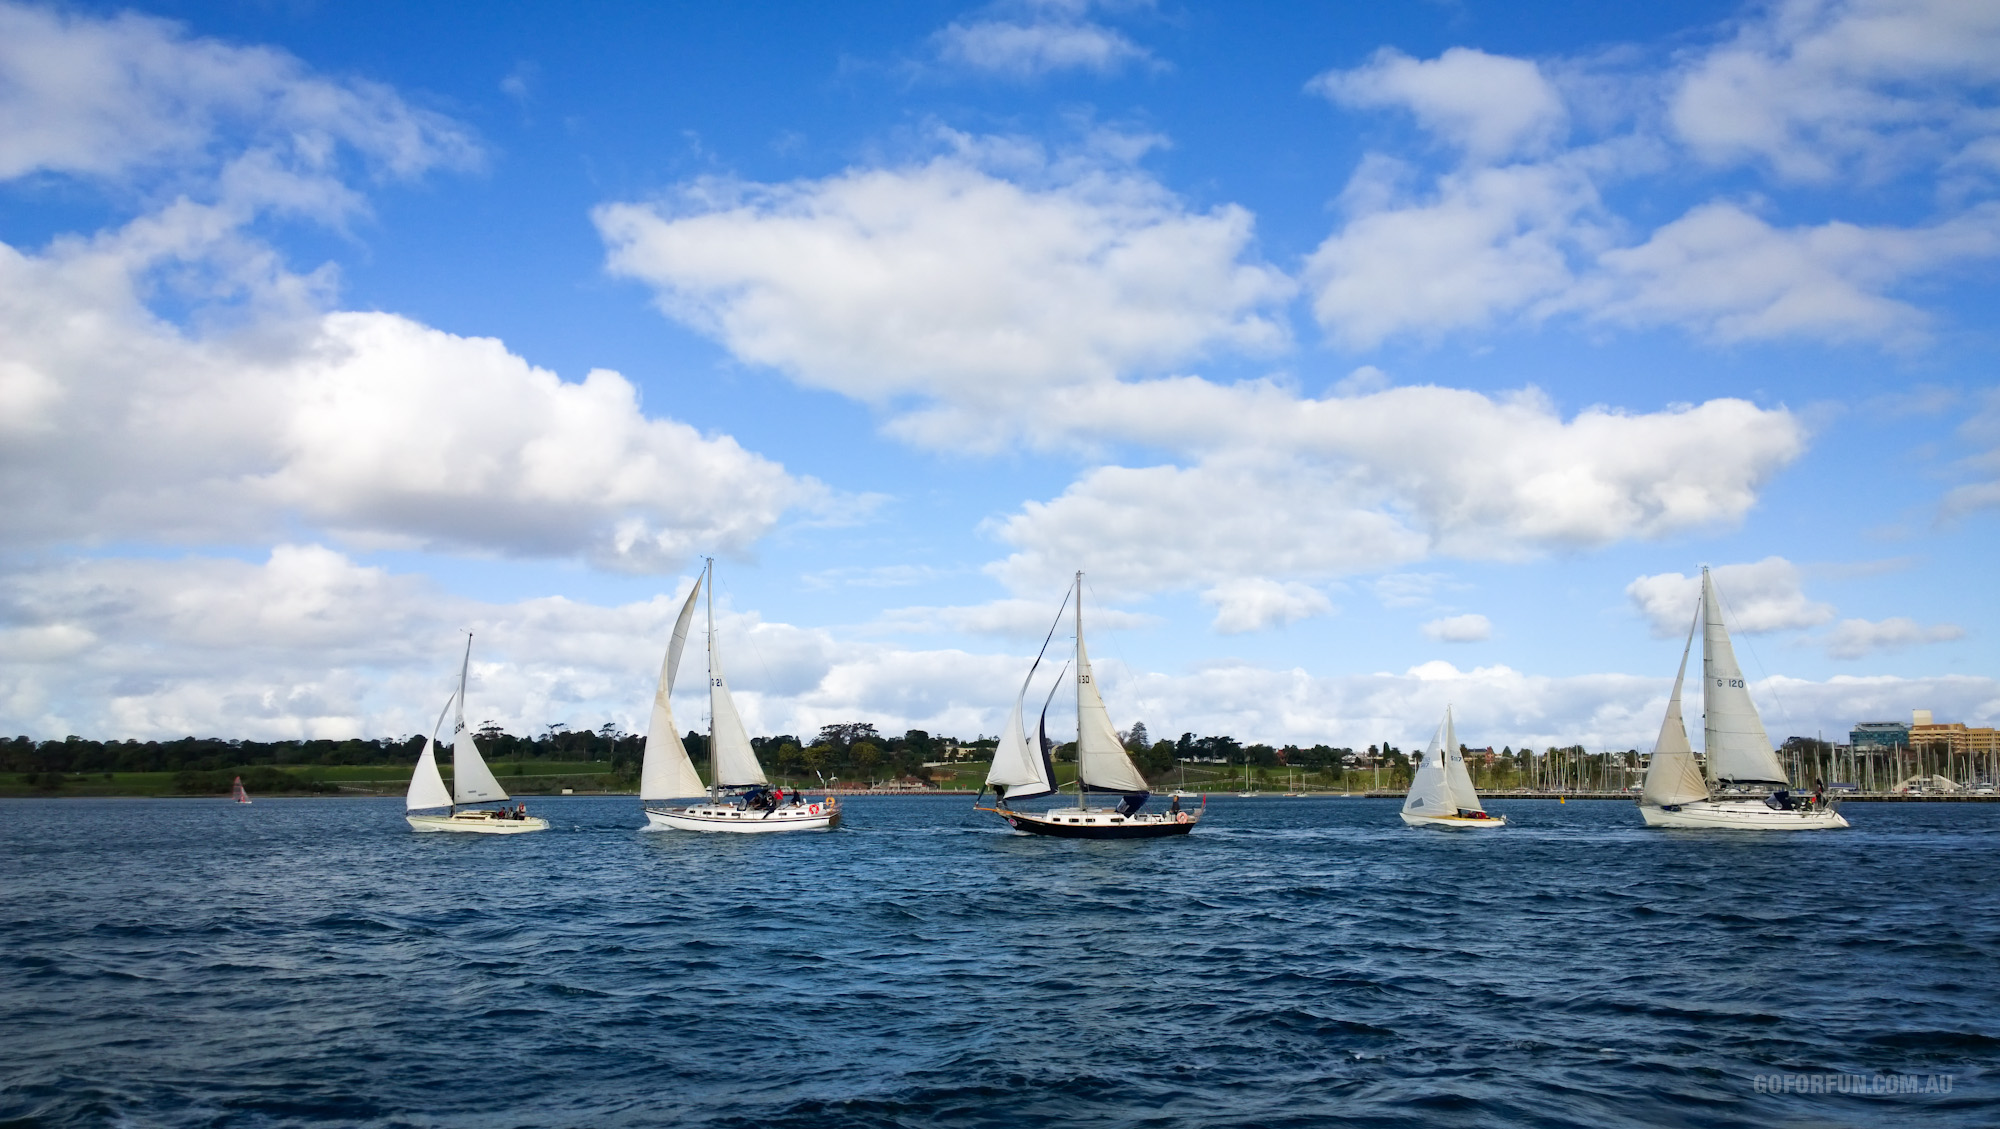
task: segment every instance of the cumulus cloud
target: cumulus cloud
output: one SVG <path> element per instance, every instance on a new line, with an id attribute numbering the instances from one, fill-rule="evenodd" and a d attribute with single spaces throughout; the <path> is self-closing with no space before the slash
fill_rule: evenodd
<path id="1" fill-rule="evenodd" d="M 1730 524 L 1747 514 L 1763 481 L 1803 451 L 1804 429 L 1790 413 L 1727 399 L 1645 415 L 1590 409 L 1567 419 L 1537 394 L 1495 398 L 1464 390 L 1406 386 L 1358 397 L 1302 400 L 1268 386 L 1224 389 L 1200 381 L 1124 387 L 1124 436 L 1203 451 L 1191 466 L 1103 467 L 1089 472 L 1052 501 L 1030 503 L 996 529 L 1017 550 L 994 570 L 1015 591 L 1045 586 L 1078 565 L 1120 592 L 1139 592 L 1216 584 L 1247 575 L 1311 580 L 1394 567 L 1433 555 L 1511 559 Z"/>
<path id="2" fill-rule="evenodd" d="M 1129 64 L 1151 61 L 1151 54 L 1117 31 L 1086 17 L 1091 6 L 1086 0 L 1043 0 L 1031 3 L 995 6 L 985 18 L 953 22 L 932 38 L 938 58 L 947 65 L 1018 80 L 1032 79 L 1063 70 L 1081 70 L 1110 75 Z"/>
<path id="3" fill-rule="evenodd" d="M 1803 590 L 1801 573 L 1793 563 L 1783 557 L 1773 556 L 1751 563 L 1715 566 L 1710 570 L 1730 631 L 1751 634 L 1816 627 L 1833 619 L 1835 611 L 1831 605 L 1809 599 Z M 1631 582 L 1625 591 L 1648 622 L 1655 637 L 1670 638 L 1687 635 L 1700 599 L 1700 576 L 1675 572 L 1640 577 Z"/>
<path id="4" fill-rule="evenodd" d="M 1488 618 L 1481 614 L 1474 613 L 1441 618 L 1425 623 L 1421 629 L 1426 636 L 1435 641 L 1451 643 L 1479 642 L 1488 640 L 1491 636 L 1491 624 Z"/>
<path id="5" fill-rule="evenodd" d="M 643 727 L 662 650 L 692 577 L 678 578 L 651 599 L 607 607 L 554 597 L 497 604 L 454 596 L 424 579 L 367 567 L 321 545 L 281 545 L 265 560 L 95 558 L 0 574 L 0 732 L 164 739 L 192 735 L 260 738 L 398 736 L 426 731 L 455 682 L 463 630 L 474 631 L 469 718 L 529 734 L 547 725 Z M 1116 723 L 1143 721 L 1156 732 L 1224 733 L 1248 740 L 1364 746 L 1387 739 L 1407 748 L 1422 743 L 1449 702 L 1468 744 L 1645 748 L 1657 731 L 1672 673 L 1543 676 L 1499 666 L 1464 670 L 1436 661 L 1399 673 L 1327 675 L 1230 663 L 1174 673 L 1145 670 L 1101 643 L 1093 657 Z M 829 722 L 867 720 L 889 733 L 914 728 L 965 737 L 998 731 L 1039 638 L 1007 654 L 889 645 L 771 621 L 725 603 L 717 609 L 721 647 L 752 732 L 810 734 Z M 1978 725 L 2000 720 L 2000 681 L 1980 677 L 1779 679 L 1753 685 L 1773 733 L 1842 732 L 1858 718 L 1899 715 L 1915 702 Z M 676 708 L 684 720 L 701 716 L 701 678 L 688 671 Z"/>
<path id="6" fill-rule="evenodd" d="M 1831 341 L 1899 341 L 1919 333 L 1927 320 L 1919 310 L 1884 293 L 1895 282 L 1958 259 L 2000 255 L 2000 207 L 1984 206 L 1927 228 L 1866 227 L 1837 221 L 1811 227 L 1777 228 L 1732 203 L 1703 205 L 1659 229 L 1642 245 L 1606 251 L 1597 260 L 1601 269 L 1561 303 L 1585 308 L 1594 319 L 1640 325 L 1684 325 L 1725 341 L 1805 336 Z"/>
<path id="7" fill-rule="evenodd" d="M 297 174 L 331 174 L 344 150 L 357 154 L 371 167 L 387 175 L 412 176 L 437 167 L 462 167 L 478 160 L 479 146 L 463 125 L 412 105 L 379 84 L 314 75 L 295 57 L 269 48 L 235 46 L 189 35 L 176 23 L 131 13 L 101 18 L 12 3 L 0 4 L 0 180 L 41 172 L 115 178 L 140 169 L 208 170 L 233 161 L 246 170 L 258 163 L 239 156 L 247 151 Z M 215 145 L 225 134 L 233 144 Z"/>
<path id="8" fill-rule="evenodd" d="M 1366 108 L 1394 107 L 1409 110 L 1428 131 L 1462 148 L 1472 160 L 1487 161 L 1541 148 L 1559 137 L 1567 116 L 1561 95 L 1534 62 L 1455 46 L 1433 60 L 1418 60 L 1392 48 L 1382 48 L 1361 68 L 1325 72 L 1307 87 L 1347 106 Z"/>
<path id="9" fill-rule="evenodd" d="M 1836 623 L 1824 640 L 1825 650 L 1835 659 L 1858 659 L 1877 653 L 1901 651 L 1910 647 L 1955 640 L 1965 637 L 1964 628 L 1950 624 L 1940 624 L 1926 627 L 1907 617 L 1893 617 L 1882 620 L 1848 619 Z"/>
<path id="10" fill-rule="evenodd" d="M 296 311 L 239 334 L 196 336 L 154 317 L 138 298 L 150 257 L 125 249 L 127 231 L 89 243 L 61 243 L 45 256 L 28 256 L 0 244 L 0 402 L 13 406 L 0 459 L 0 527 L 14 545 L 130 538 L 257 538 L 298 518 L 369 542 L 529 555 L 580 556 L 626 572 L 671 568 L 697 545 L 741 550 L 769 529 L 788 507 L 811 503 L 822 491 L 721 436 L 704 436 L 683 423 L 643 416 L 635 389 L 618 374 L 600 370 L 573 384 L 528 364 L 497 341 L 450 335 L 390 314 Z M 282 290 L 288 276 L 280 270 L 265 290 Z"/>
<path id="11" fill-rule="evenodd" d="M 1995 134 L 1990 96 L 2000 84 L 2000 11 L 1988 4 L 1943 0 L 1786 0 L 1743 22 L 1733 40 L 1691 58 L 1676 78 L 1668 109 L 1672 129 L 1697 154 L 1710 162 L 1759 161 L 1787 179 L 1824 182 L 1850 169 L 1875 178 L 1912 161 L 1938 165 L 1974 153 Z"/>
<path id="12" fill-rule="evenodd" d="M 1510 322 L 1538 323 L 1559 315 L 1639 327 L 1672 326 L 1726 342 L 1783 338 L 1906 345 L 1920 339 L 1927 318 L 1898 291 L 1963 261 L 2000 256 L 2000 214 L 1989 202 L 2000 166 L 2000 120 L 1991 108 L 2000 79 L 2000 21 L 1987 7 L 1942 0 L 1788 0 L 1743 22 L 1729 43 L 1686 54 L 1664 73 L 1646 73 L 1603 61 L 1554 64 L 1578 90 L 1595 85 L 1614 108 L 1592 116 L 1603 137 L 1564 147 L 1564 95 L 1535 61 L 1455 48 L 1430 61 L 1385 51 L 1360 68 L 1321 75 L 1311 87 L 1350 109 L 1407 108 L 1421 127 L 1459 155 L 1421 187 L 1415 167 L 1381 153 L 1366 156 L 1342 195 L 1342 221 L 1307 261 L 1305 274 L 1319 323 L 1350 349 L 1370 349 L 1397 335 L 1423 338 Z M 1949 207 L 1929 224 L 1901 226 L 1834 219 L 1804 225 L 1768 221 L 1737 200 L 1713 198 L 1637 238 L 1599 195 L 1609 187 L 1687 167 L 1673 152 L 1680 146 L 1717 165 L 1751 161 L 1787 182 L 1922 176 Z"/>
<path id="13" fill-rule="evenodd" d="M 969 145 L 963 152 L 909 167 L 857 169 L 824 179 L 777 185 L 706 182 L 687 186 L 667 203 L 605 205 L 594 212 L 614 272 L 651 285 L 664 312 L 715 337 L 740 358 L 873 404 L 936 401 L 955 410 L 945 415 L 910 414 L 903 437 L 944 446 L 1008 442 L 1021 414 L 1046 390 L 1163 368 L 1213 349 L 1265 351 L 1285 344 L 1285 330 L 1266 310 L 1292 292 L 1283 273 L 1247 261 L 1252 218 L 1238 206 L 1192 212 L 1151 179 L 1126 165 L 1097 160 L 1066 164 L 1019 148 Z M 1027 164 L 1017 180 L 983 166 L 1002 159 Z"/>
<path id="14" fill-rule="evenodd" d="M 1202 601 L 1218 608 L 1212 626 L 1218 633 L 1235 634 L 1287 625 L 1307 618 L 1332 613 L 1335 609 L 1328 597 L 1318 589 L 1298 582 L 1281 582 L 1259 577 L 1248 577 L 1219 583 L 1202 594 Z"/>

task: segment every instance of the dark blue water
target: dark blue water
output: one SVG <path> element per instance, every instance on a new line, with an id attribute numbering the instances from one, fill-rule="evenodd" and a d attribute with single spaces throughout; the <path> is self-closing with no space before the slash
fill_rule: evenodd
<path id="1" fill-rule="evenodd" d="M 832 834 L 740 837 L 638 832 L 635 800 L 540 800 L 556 830 L 514 838 L 410 834 L 396 801 L 25 801 L 0 803 L 0 1125 L 595 1126 L 2000 1125 L 2000 805 L 1852 805 L 1853 832 L 1765 836 L 1645 831 L 1624 803 L 1499 802 L 1516 826 L 1483 835 L 1406 830 L 1388 800 L 1217 800 L 1197 834 L 1169 842 L 1095 843 L 1019 838 L 968 811 L 963 797 L 852 799 L 848 827 Z M 1853 1075 L 1950 1092 L 1806 1095 L 1758 1092 L 1760 1076 Z"/>

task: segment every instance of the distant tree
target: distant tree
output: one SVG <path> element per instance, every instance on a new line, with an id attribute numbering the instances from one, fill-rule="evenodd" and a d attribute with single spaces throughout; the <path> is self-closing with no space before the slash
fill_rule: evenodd
<path id="1" fill-rule="evenodd" d="M 1133 724 L 1130 729 L 1120 735 L 1122 743 L 1127 750 L 1139 750 L 1148 748 L 1150 744 L 1149 734 L 1144 723 L 1140 721 Z"/>

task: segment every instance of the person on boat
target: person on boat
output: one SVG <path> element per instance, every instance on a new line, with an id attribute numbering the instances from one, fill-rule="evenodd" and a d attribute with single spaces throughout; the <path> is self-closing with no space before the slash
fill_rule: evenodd
<path id="1" fill-rule="evenodd" d="M 1178 814 L 1181 810 L 1180 798 L 1177 794 L 1171 797 L 1169 815 Z"/>

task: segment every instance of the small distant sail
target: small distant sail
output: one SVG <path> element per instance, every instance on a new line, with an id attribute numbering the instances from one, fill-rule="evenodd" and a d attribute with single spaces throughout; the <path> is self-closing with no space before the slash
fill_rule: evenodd
<path id="1" fill-rule="evenodd" d="M 733 700 L 721 664 L 711 617 L 708 645 L 711 717 L 711 769 L 715 786 L 723 788 L 768 784 Z"/>
<path id="2" fill-rule="evenodd" d="M 452 794 L 443 781 L 436 759 L 435 737 L 457 696 L 454 692 L 442 708 L 431 734 L 427 736 L 406 796 L 406 810 L 448 807 L 453 803 Z"/>
<path id="3" fill-rule="evenodd" d="M 243 784 L 241 777 L 236 775 L 232 783 L 232 798 L 235 803 L 244 804 L 252 803 Z"/>
<path id="4" fill-rule="evenodd" d="M 1789 784 L 1788 774 L 1777 757 L 1750 697 L 1724 622 L 1713 583 L 1705 567 L 1702 576 L 1702 610 L 1704 622 L 1704 719 L 1706 764 L 1709 781 L 1720 784 Z"/>
<path id="5" fill-rule="evenodd" d="M 456 710 L 452 744 L 454 771 L 452 787 L 453 799 L 458 804 L 504 801 L 510 798 L 500 785 L 484 761 L 466 724 L 464 711 L 471 639 L 468 633 L 467 647 L 462 665 L 460 686 L 456 698 Z"/>
<path id="6" fill-rule="evenodd" d="M 642 801 L 662 801 L 676 798 L 700 796 L 706 790 L 684 746 L 671 707 L 670 695 L 703 585 L 703 577 L 698 577 L 678 617 L 664 660 L 653 703 L 641 768 L 640 797 Z"/>
<path id="7" fill-rule="evenodd" d="M 1641 804 L 1659 807 L 1674 806 L 1708 799 L 1710 794 L 1688 740 L 1682 714 L 1682 695 L 1685 673 L 1695 631 L 1702 621 L 1699 610 L 1690 631 L 1668 706 L 1643 783 Z"/>
<path id="8" fill-rule="evenodd" d="M 1442 751 L 1446 778 L 1452 803 L 1459 811 L 1484 812 L 1483 806 L 1474 788 L 1456 736 L 1452 710 L 1448 705 L 1445 716 Z"/>
<path id="9" fill-rule="evenodd" d="M 1447 777 L 1443 753 L 1443 740 L 1446 724 L 1441 723 L 1427 748 L 1421 756 L 1402 810 L 1411 815 L 1445 816 L 1456 814 L 1457 806 L 1454 801 L 1451 784 Z"/>

